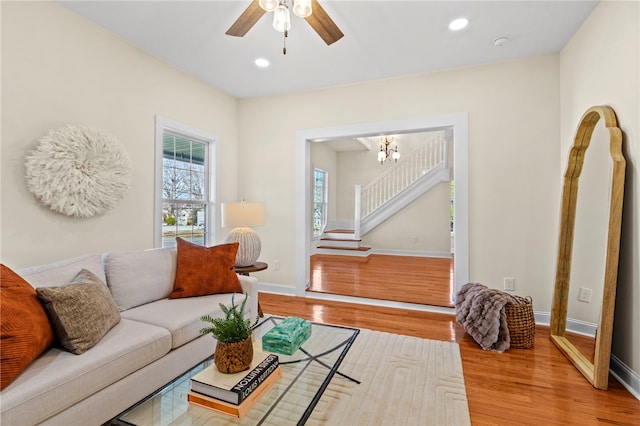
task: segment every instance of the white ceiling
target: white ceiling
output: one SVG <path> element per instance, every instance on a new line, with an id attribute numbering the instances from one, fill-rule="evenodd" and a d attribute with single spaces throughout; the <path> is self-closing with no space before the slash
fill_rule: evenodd
<path id="1" fill-rule="evenodd" d="M 358 82 L 559 52 L 599 2 L 582 0 L 526 1 L 356 1 L 318 0 L 345 34 L 343 39 L 328 47 L 304 20 L 293 15 L 286 56 L 282 54 L 283 36 L 271 27 L 271 14 L 267 14 L 242 38 L 227 36 L 225 32 L 252 0 L 214 1 L 59 1 L 65 6 L 119 35 L 140 48 L 238 98 L 243 98 L 288 93 Z M 466 29 L 455 33 L 448 29 L 448 23 L 456 17 L 467 17 L 470 22 Z M 258 57 L 268 58 L 272 65 L 266 69 L 258 69 L 252 62 Z M 496 48 L 491 41 L 502 36 L 509 37 L 508 44 Z"/>

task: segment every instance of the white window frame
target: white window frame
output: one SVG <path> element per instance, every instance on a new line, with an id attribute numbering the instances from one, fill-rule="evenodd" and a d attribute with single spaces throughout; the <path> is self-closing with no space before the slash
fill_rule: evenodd
<path id="1" fill-rule="evenodd" d="M 313 237 L 316 238 L 320 237 L 327 223 L 328 219 L 328 182 L 329 176 L 328 172 L 322 169 L 318 168 L 314 168 L 313 191 L 312 197 L 313 202 L 312 215 L 314 214 L 315 210 L 315 191 L 316 187 L 315 182 L 315 176 L 317 172 L 322 173 L 324 177 L 323 182 L 323 192 L 322 196 L 323 200 L 322 202 L 323 206 L 322 211 L 322 229 L 317 233 L 313 227 L 315 221 L 312 216 L 312 229 Z"/>
<path id="2" fill-rule="evenodd" d="M 216 232 L 217 192 L 218 172 L 216 150 L 217 137 L 209 133 L 160 116 L 155 116 L 155 169 L 154 224 L 154 247 L 162 248 L 162 219 L 163 197 L 163 134 L 168 132 L 207 144 L 206 154 L 208 163 L 205 172 L 205 192 L 207 196 L 205 201 L 206 209 L 205 246 L 212 246 L 216 240 Z"/>

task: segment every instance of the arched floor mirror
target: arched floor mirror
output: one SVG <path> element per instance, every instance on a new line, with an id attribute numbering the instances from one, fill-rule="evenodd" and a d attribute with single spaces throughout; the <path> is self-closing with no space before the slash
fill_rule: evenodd
<path id="1" fill-rule="evenodd" d="M 551 318 L 550 338 L 559 349 L 596 388 L 606 390 L 608 386 L 609 367 L 616 292 L 626 163 L 622 151 L 622 133 L 617 124 L 615 113 L 609 106 L 595 106 L 588 109 L 581 118 L 569 156 L 564 180 L 558 253 L 555 287 Z M 590 144 L 595 127 L 601 119 L 608 132 L 610 162 L 605 178 L 609 180 L 610 188 L 608 195 L 608 219 L 603 222 L 601 226 L 606 229 L 606 247 L 599 250 L 602 258 L 592 260 L 602 263 L 603 276 L 594 278 L 604 281 L 602 287 L 602 304 L 597 327 L 593 361 L 570 342 L 566 335 L 567 313 L 570 298 L 576 295 L 575 286 L 571 287 L 571 276 L 574 244 L 576 237 L 576 209 L 578 205 L 579 183 L 585 161 L 585 155 Z M 589 189 L 583 187 L 580 191 L 584 196 Z M 584 209 L 584 204 L 579 208 Z"/>

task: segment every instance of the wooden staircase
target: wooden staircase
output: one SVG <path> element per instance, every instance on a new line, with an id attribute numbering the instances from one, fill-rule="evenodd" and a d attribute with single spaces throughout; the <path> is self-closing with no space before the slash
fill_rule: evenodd
<path id="1" fill-rule="evenodd" d="M 372 248 L 361 245 L 362 240 L 358 238 L 355 238 L 355 233 L 353 229 L 331 229 L 324 232 L 320 238 L 316 252 L 319 254 L 340 254 L 354 256 L 367 256 Z"/>

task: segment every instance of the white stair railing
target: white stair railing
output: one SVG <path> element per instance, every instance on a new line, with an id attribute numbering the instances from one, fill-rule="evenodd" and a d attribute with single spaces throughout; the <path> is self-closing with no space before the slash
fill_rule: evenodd
<path id="1" fill-rule="evenodd" d="M 448 148 L 444 132 L 440 131 L 435 133 L 420 147 L 400 160 L 396 165 L 364 187 L 359 191 L 356 185 L 356 205 L 357 207 L 355 217 L 356 228 L 359 228 L 360 221 L 378 209 L 387 202 L 407 188 L 425 174 L 440 164 L 448 162 Z M 359 198 L 357 192 L 361 192 Z"/>

